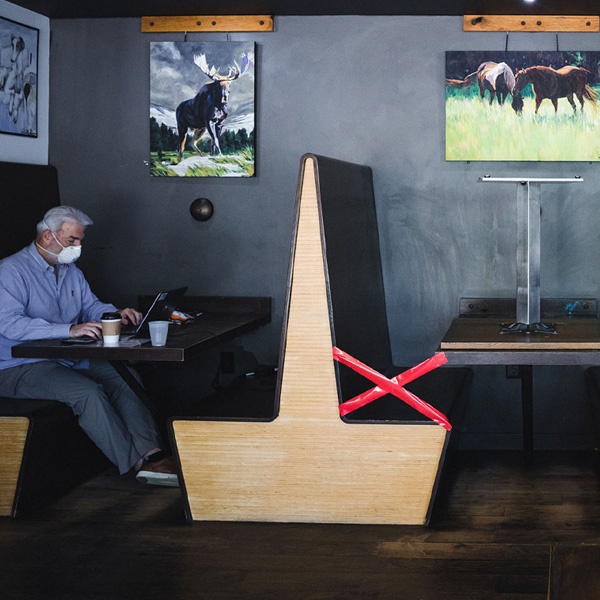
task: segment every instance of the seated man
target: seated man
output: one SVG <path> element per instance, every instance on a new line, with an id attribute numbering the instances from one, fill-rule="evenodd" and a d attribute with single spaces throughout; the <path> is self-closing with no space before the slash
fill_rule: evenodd
<path id="1" fill-rule="evenodd" d="M 72 263 L 79 257 L 86 227 L 93 222 L 82 212 L 69 206 L 59 206 L 49 210 L 37 227 L 37 236 L 34 242 L 15 254 L 0 261 L 0 395 L 8 397 L 50 399 L 68 404 L 76 415 L 80 426 L 122 474 L 133 468 L 138 471 L 138 478 L 166 485 L 178 485 L 174 461 L 160 449 L 159 436 L 153 419 L 147 408 L 107 361 L 78 361 L 12 358 L 11 346 L 26 340 L 78 337 L 85 335 L 101 338 L 101 315 L 105 312 L 120 312 L 123 323 L 139 324 L 143 315 L 131 308 L 118 310 L 111 304 L 102 303 L 92 292 L 82 272 Z"/>

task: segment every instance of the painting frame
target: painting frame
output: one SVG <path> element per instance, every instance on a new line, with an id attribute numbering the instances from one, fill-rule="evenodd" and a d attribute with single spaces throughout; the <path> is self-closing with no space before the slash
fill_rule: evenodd
<path id="1" fill-rule="evenodd" d="M 38 115 L 39 47 L 40 29 L 0 16 L 0 134 L 23 136 L 31 138 L 38 138 Z"/>
<path id="2" fill-rule="evenodd" d="M 445 57 L 446 161 L 600 162 L 600 51 L 482 51 L 447 51 Z"/>
<path id="3" fill-rule="evenodd" d="M 255 177 L 256 152 L 255 133 L 256 46 L 254 42 L 170 42 L 150 42 L 150 175 L 160 177 Z"/>

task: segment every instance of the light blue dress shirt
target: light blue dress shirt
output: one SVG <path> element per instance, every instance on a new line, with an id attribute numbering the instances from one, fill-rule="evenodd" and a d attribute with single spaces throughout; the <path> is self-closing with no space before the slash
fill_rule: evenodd
<path id="1" fill-rule="evenodd" d="M 0 261 L 0 370 L 43 359 L 12 358 L 11 353 L 12 346 L 22 341 L 40 339 L 69 338 L 70 327 L 75 324 L 92 321 L 99 321 L 103 312 L 112 312 L 117 310 L 114 305 L 100 302 L 92 292 L 81 270 L 72 263 L 67 265 L 58 264 L 58 281 L 52 267 L 40 256 L 34 242 L 20 251 Z M 73 362 L 63 361 L 72 366 Z"/>

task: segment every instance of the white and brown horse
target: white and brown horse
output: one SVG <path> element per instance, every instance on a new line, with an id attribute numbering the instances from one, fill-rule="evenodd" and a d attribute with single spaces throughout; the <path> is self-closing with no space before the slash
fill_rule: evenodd
<path id="1" fill-rule="evenodd" d="M 515 78 L 512 70 L 505 62 L 497 63 L 489 61 L 483 63 L 478 67 L 477 71 L 470 74 L 462 80 L 450 79 L 446 79 L 446 84 L 456 88 L 464 88 L 468 87 L 477 81 L 479 87 L 479 91 L 482 101 L 484 100 L 486 91 L 488 91 L 490 96 L 489 103 L 491 105 L 496 97 L 501 106 L 508 95 L 512 93 L 512 90 L 515 84 Z"/>

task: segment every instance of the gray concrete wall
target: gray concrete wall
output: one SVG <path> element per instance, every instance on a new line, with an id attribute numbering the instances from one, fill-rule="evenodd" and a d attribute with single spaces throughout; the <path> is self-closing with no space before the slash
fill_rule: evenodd
<path id="1" fill-rule="evenodd" d="M 512 186 L 477 183 L 481 175 L 583 176 L 586 182 L 572 186 L 548 186 L 543 189 L 542 296 L 598 296 L 599 210 L 599 175 L 596 163 L 456 163 L 444 161 L 444 51 L 451 50 L 505 49 L 505 33 L 463 33 L 461 17 L 282 17 L 277 19 L 274 33 L 230 34 L 231 41 L 257 41 L 257 177 L 250 179 L 182 180 L 151 178 L 148 171 L 149 41 L 183 40 L 183 34 L 141 34 L 139 19 L 52 21 L 51 61 L 50 162 L 58 167 L 63 202 L 79 206 L 97 220 L 84 246 L 81 263 L 100 294 L 121 304 L 134 302 L 138 292 L 152 293 L 158 288 L 189 284 L 191 293 L 265 295 L 274 297 L 273 325 L 244 339 L 244 345 L 263 361 L 274 362 L 277 358 L 292 226 L 294 197 L 300 156 L 308 151 L 373 167 L 391 340 L 395 363 L 411 365 L 431 355 L 457 311 L 460 296 L 515 296 L 515 201 Z M 540 441 L 562 436 L 566 445 L 590 441 L 592 429 L 580 370 L 540 370 L 537 378 L 536 419 Z M 466 425 L 474 441 L 508 447 L 518 446 L 519 417 L 518 382 L 505 380 L 503 369 L 480 368 Z M 508 50 L 555 50 L 555 34 L 510 34 Z M 561 50 L 597 50 L 600 34 L 560 34 Z M 212 220 L 200 224 L 189 217 L 189 204 L 200 196 L 212 200 L 216 210 Z M 187 34 L 188 41 L 225 41 L 226 34 Z"/>

